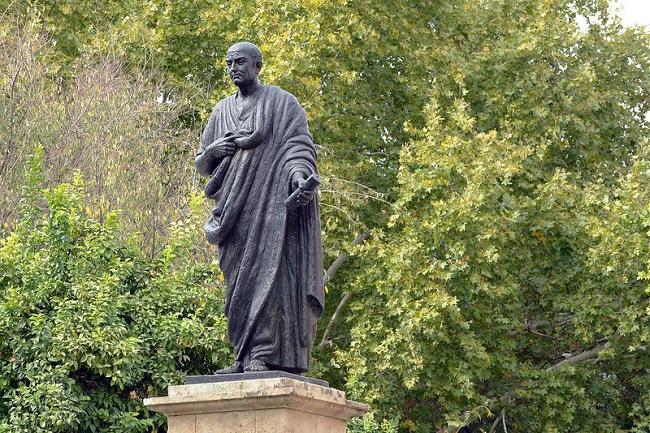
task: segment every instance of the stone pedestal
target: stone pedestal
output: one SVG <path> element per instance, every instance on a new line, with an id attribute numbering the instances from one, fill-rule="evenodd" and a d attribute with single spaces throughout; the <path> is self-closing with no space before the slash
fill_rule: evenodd
<path id="1" fill-rule="evenodd" d="M 344 392 L 317 383 L 325 383 L 313 380 L 307 381 L 299 376 L 279 372 L 278 377 L 255 378 L 255 374 L 249 374 L 246 380 L 226 380 L 222 377 L 203 376 L 208 380 L 219 380 L 201 383 L 195 378 L 187 378 L 189 384 L 169 387 L 168 397 L 145 399 L 144 404 L 152 410 L 164 413 L 168 420 L 168 433 L 345 433 L 347 421 L 368 411 L 370 406 L 345 399 Z"/>

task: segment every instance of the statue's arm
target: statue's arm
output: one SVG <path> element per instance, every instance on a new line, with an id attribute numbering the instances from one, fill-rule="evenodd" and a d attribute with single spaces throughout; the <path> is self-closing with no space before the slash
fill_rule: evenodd
<path id="1" fill-rule="evenodd" d="M 310 176 L 318 174 L 316 167 L 316 153 L 314 143 L 308 127 L 306 113 L 294 96 L 290 94 L 290 100 L 292 101 L 293 109 L 296 114 L 292 117 L 292 121 L 296 124 L 292 127 L 297 131 L 301 131 L 299 143 L 303 150 L 299 153 L 302 157 L 293 160 L 291 165 L 291 190 L 294 191 L 299 188 L 302 188 L 305 182 Z M 308 201 L 312 198 L 310 194 Z"/>
<path id="2" fill-rule="evenodd" d="M 316 193 L 314 188 L 305 188 L 305 185 L 308 178 L 313 175 L 316 175 L 315 172 L 307 173 L 307 171 L 300 170 L 294 172 L 292 176 L 292 181 L 291 190 L 293 194 L 297 190 L 301 190 L 296 197 L 297 201 L 300 205 L 305 205 L 311 201 L 314 197 Z"/>
<path id="3" fill-rule="evenodd" d="M 200 149 L 195 156 L 195 165 L 199 173 L 204 176 L 210 176 L 221 160 L 226 157 L 234 154 L 237 148 L 235 144 L 230 136 L 226 136 L 218 139 L 209 145 L 204 149 Z"/>
<path id="4" fill-rule="evenodd" d="M 236 147 L 233 141 L 233 137 L 229 134 L 212 141 L 215 133 L 215 113 L 214 111 L 202 135 L 200 148 L 195 157 L 195 165 L 199 173 L 204 176 L 210 176 L 221 160 L 227 156 L 231 156 L 235 153 Z"/>

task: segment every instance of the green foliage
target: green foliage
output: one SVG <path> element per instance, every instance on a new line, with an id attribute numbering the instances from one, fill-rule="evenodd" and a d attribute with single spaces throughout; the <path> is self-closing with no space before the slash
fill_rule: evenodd
<path id="1" fill-rule="evenodd" d="M 317 350 L 315 372 L 375 407 L 375 414 L 352 424 L 350 431 L 487 432 L 497 419 L 511 432 L 643 432 L 650 427 L 649 304 L 650 288 L 648 123 L 650 38 L 645 30 L 622 28 L 606 0 L 357 1 L 265 0 L 256 2 L 129 0 L 107 2 L 100 14 L 87 2 L 19 1 L 21 11 L 37 10 L 41 17 L 31 24 L 58 42 L 52 46 L 37 32 L 30 40 L 1 26 L 3 52 L 22 53 L 21 61 L 1 61 L 0 132 L 6 155 L 23 155 L 41 143 L 47 185 L 63 180 L 49 171 L 71 174 L 64 164 L 52 164 L 54 149 L 67 142 L 72 156 L 105 141 L 98 124 L 108 124 L 106 153 L 78 167 L 89 180 L 94 172 L 83 167 L 107 167 L 108 181 L 96 183 L 105 198 L 89 210 L 101 216 L 122 208 L 128 228 L 160 238 L 158 229 L 184 206 L 172 192 L 183 189 L 164 173 L 175 172 L 184 187 L 197 188 L 189 169 L 174 156 L 191 154 L 187 131 L 169 119 L 198 127 L 217 99 L 234 91 L 222 66 L 222 55 L 231 43 L 245 38 L 259 44 L 265 54 L 262 80 L 293 92 L 305 106 L 320 153 L 326 264 L 345 248 L 353 257 L 328 286 L 326 321 L 345 292 L 355 294 L 329 346 Z M 69 348 L 33 376 L 39 403 L 49 396 L 74 395 L 46 423 L 59 426 L 88 412 L 87 391 L 77 392 L 80 381 L 59 368 L 74 359 Z M 135 368 L 112 367 L 108 345 L 83 346 L 102 378 L 92 392 L 123 396 L 133 380 L 143 382 Z M 113 269 L 97 287 L 121 287 L 120 275 L 145 275 L 154 266 L 172 269 L 181 251 L 173 239 L 191 234 L 191 225 L 178 225 L 169 244 L 146 248 L 156 258 L 142 267 Z M 130 69 L 118 67 L 120 81 L 102 80 L 120 91 L 105 92 L 85 84 L 78 61 L 108 54 L 123 58 Z M 3 373 L 0 378 L 15 393 L 3 400 L 0 430 L 8 428 L 9 411 L 36 403 L 17 391 L 29 381 Z M 23 159 L 12 172 L 4 169 L 0 158 L 0 188 L 7 183 L 0 212 L 17 208 L 19 180 L 28 165 Z M 110 346 L 130 356 L 144 345 L 130 321 L 109 336 Z M 149 338 L 169 338 L 178 346 L 204 331 L 191 325 L 181 329 L 159 321 L 166 333 L 140 329 Z M 42 263 L 61 281 L 68 277 L 66 248 L 56 246 Z M 38 232 L 18 229 L 2 244 L 5 250 L 15 242 L 44 244 Z M 137 180 L 154 200 L 142 210 L 143 197 L 128 189 L 139 172 L 152 173 Z M 53 283 L 35 285 L 23 277 L 29 300 L 43 290 L 65 290 Z M 71 223 L 60 223 L 48 231 L 63 246 Z M 346 248 L 357 233 L 373 229 L 367 245 Z M 100 307 L 62 306 L 56 308 L 92 317 Z M 153 162 L 146 170 L 126 163 L 140 152 Z M 38 321 L 23 325 L 28 347 L 36 340 Z M 39 221 L 41 205 L 25 207 L 21 219 Z M 181 351 L 164 347 L 157 362 L 182 358 Z M 188 98 L 195 109 L 156 111 Z M 96 402 L 93 419 L 110 418 L 114 412 Z M 118 414 L 136 412 L 139 403 L 123 399 Z M 108 104 L 68 104 L 87 94 Z M 166 80 L 140 73 L 152 66 L 165 70 Z M 133 307 L 116 295 L 108 312 Z M 38 74 L 16 74 L 16 65 L 37 66 Z M 153 82 L 157 85 L 131 94 L 131 85 Z M 171 369 L 156 379 L 157 390 L 170 380 Z M 131 116 L 115 120 L 126 100 Z M 45 77 L 40 88 L 22 77 Z M 172 277 L 155 284 L 184 284 Z M 143 112 L 136 109 L 143 99 L 150 103 Z M 217 356 L 228 356 L 220 341 Z M 74 86 L 92 91 L 67 93 Z M 48 112 L 27 109 L 48 105 Z M 39 193 L 27 188 L 26 198 Z"/>
<path id="2" fill-rule="evenodd" d="M 231 352 L 226 341 L 221 288 L 214 265 L 194 263 L 190 255 L 199 234 L 196 228 L 202 216 L 196 208 L 203 198 L 193 198 L 195 211 L 173 227 L 170 242 L 153 259 L 143 255 L 135 243 L 120 240 L 118 218 L 112 213 L 101 224 L 87 215 L 83 184 L 79 175 L 73 184 L 62 184 L 39 195 L 32 194 L 37 188 L 31 174 L 23 207 L 32 211 L 25 214 L 15 230 L 0 241 L 0 386 L 4 391 L 0 401 L 0 432 L 146 432 L 163 423 L 163 417 L 148 412 L 142 404 L 142 398 L 165 394 L 167 385 L 179 383 L 184 375 L 202 373 L 227 362 Z M 36 168 L 41 157 L 40 151 L 33 160 Z"/>
<path id="3" fill-rule="evenodd" d="M 441 7 L 436 23 L 438 72 L 424 128 L 411 128 L 415 138 L 401 149 L 395 201 L 387 227 L 374 233 L 373 241 L 357 252 L 362 270 L 351 285 L 359 294 L 350 314 L 351 340 L 337 355 L 349 369 L 349 385 L 357 398 L 366 399 L 389 415 L 398 412 L 419 431 L 487 431 L 502 409 L 510 432 L 561 432 L 642 431 L 647 424 L 647 397 L 643 385 L 648 381 L 647 328 L 650 323 L 646 269 L 650 257 L 647 240 L 648 174 L 648 68 L 650 64 L 650 39 L 647 33 L 621 29 L 616 20 L 608 19 L 606 2 L 493 2 L 487 14 L 480 4 L 456 2 L 454 7 Z M 582 32 L 576 23 L 576 12 L 592 17 L 592 24 Z M 572 356 L 597 349 L 583 360 Z"/>
<path id="4" fill-rule="evenodd" d="M 347 433 L 398 433 L 398 424 L 396 420 L 388 420 L 376 421 L 374 412 L 370 412 L 362 417 L 353 419 L 348 426 Z"/>
<path id="5" fill-rule="evenodd" d="M 65 71 L 69 77 L 57 76 L 55 65 L 59 46 L 38 30 L 38 21 L 27 17 L 18 17 L 6 12 L 6 19 L 0 21 L 0 138 L 3 144 L 0 150 L 0 232 L 15 226 L 24 173 L 28 167 L 28 157 L 36 146 L 42 147 L 42 169 L 37 175 L 43 177 L 45 186 L 53 186 L 63 182 L 71 182 L 73 173 L 80 171 L 86 180 L 85 188 L 95 199 L 88 209 L 100 222 L 111 212 L 120 211 L 123 231 L 126 238 L 139 231 L 141 245 L 151 256 L 167 236 L 168 222 L 179 218 L 191 191 L 197 190 L 193 165 L 186 151 L 193 152 L 195 133 L 181 126 L 178 119 L 184 109 L 183 99 L 179 96 L 175 102 L 162 104 L 157 101 L 164 89 L 159 73 L 148 71 L 130 71 L 110 53 L 95 57 L 82 57 Z"/>

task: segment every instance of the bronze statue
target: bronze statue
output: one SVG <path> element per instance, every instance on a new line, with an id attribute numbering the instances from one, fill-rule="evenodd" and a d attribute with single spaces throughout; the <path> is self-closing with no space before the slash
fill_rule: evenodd
<path id="1" fill-rule="evenodd" d="M 318 199 L 314 191 L 318 181 L 315 147 L 309 132 L 305 113 L 294 96 L 278 87 L 262 85 L 257 78 L 263 64 L 261 52 L 253 43 L 240 42 L 227 49 L 226 62 L 231 79 L 238 88 L 236 93 L 218 102 L 202 135 L 201 148 L 194 159 L 200 174 L 211 177 L 205 187 L 207 196 L 216 200 L 216 205 L 204 229 L 209 242 L 218 246 L 220 263 L 228 288 L 225 311 L 228 319 L 228 336 L 235 349 L 236 362 L 215 374 L 251 371 L 280 370 L 301 374 L 309 369 L 311 348 L 315 336 L 316 322 L 323 311 L 322 249 Z"/>

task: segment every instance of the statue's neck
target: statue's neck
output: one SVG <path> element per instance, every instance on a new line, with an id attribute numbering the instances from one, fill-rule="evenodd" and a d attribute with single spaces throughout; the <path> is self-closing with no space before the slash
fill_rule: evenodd
<path id="1" fill-rule="evenodd" d="M 261 88 L 262 86 L 259 81 L 260 80 L 255 79 L 255 80 L 248 83 L 239 87 L 238 95 L 244 99 L 246 99 L 254 94 L 257 90 Z"/>

